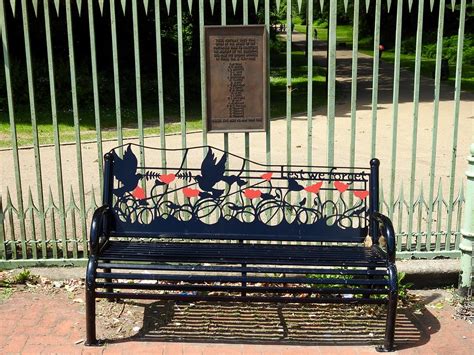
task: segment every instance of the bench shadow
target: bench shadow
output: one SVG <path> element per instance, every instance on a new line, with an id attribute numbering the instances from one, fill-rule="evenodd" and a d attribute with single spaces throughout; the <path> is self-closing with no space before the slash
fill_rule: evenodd
<path id="1" fill-rule="evenodd" d="M 340 304 L 292 304 L 221 302 L 202 302 L 190 303 L 165 301 L 142 304 L 144 308 L 143 326 L 136 335 L 120 339 L 108 339 L 107 343 L 117 343 L 135 341 L 222 343 L 288 345 L 349 345 L 362 346 L 382 344 L 385 330 L 385 306 L 359 306 Z M 398 350 L 418 347 L 427 343 L 432 335 L 440 330 L 440 323 L 426 307 L 422 306 L 418 311 L 404 309 L 398 310 L 395 342 Z M 430 301 L 425 299 L 424 304 Z"/>

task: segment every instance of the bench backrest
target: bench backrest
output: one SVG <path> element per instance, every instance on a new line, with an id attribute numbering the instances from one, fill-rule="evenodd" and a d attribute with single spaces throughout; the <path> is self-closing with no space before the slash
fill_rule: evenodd
<path id="1" fill-rule="evenodd" d="M 270 165 L 260 164 L 210 146 L 181 149 L 158 149 L 129 144 L 112 150 L 105 155 L 104 194 L 104 203 L 112 207 L 112 236 L 208 239 L 216 239 L 325 242 L 362 242 L 369 233 L 368 215 L 378 209 L 378 160 L 372 159 L 369 168 L 348 168 L 338 167 Z M 146 158 L 147 164 L 140 164 Z"/>

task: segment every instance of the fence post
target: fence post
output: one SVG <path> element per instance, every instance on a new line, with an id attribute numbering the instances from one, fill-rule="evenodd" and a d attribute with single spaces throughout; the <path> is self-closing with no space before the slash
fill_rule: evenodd
<path id="1" fill-rule="evenodd" d="M 462 295 L 466 295 L 468 290 L 472 285 L 472 266 L 474 235 L 474 142 L 470 147 L 470 155 L 468 158 L 468 168 L 466 172 L 467 182 L 465 207 L 463 225 L 461 229 L 461 233 L 462 235 L 459 247 L 461 251 L 461 271 L 459 289 L 459 293 Z"/>

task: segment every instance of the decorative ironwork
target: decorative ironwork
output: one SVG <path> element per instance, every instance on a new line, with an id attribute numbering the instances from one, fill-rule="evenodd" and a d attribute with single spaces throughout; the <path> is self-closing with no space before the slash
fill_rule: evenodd
<path id="1" fill-rule="evenodd" d="M 122 158 L 112 149 L 114 185 L 113 193 L 116 197 L 114 204 L 117 230 L 138 231 L 159 230 L 164 233 L 184 230 L 188 233 L 207 234 L 221 233 L 225 235 L 236 233 L 236 228 L 252 228 L 252 234 L 261 235 L 277 234 L 298 235 L 304 240 L 325 230 L 328 236 L 339 240 L 350 238 L 354 233 L 359 238 L 367 233 L 367 220 L 368 174 L 363 171 L 354 172 L 341 168 L 322 168 L 316 172 L 306 167 L 284 166 L 267 166 L 248 161 L 256 169 L 245 169 L 247 160 L 212 147 L 207 147 L 207 153 L 199 167 L 191 165 L 195 160 L 189 158 L 190 151 L 197 148 L 185 149 L 179 169 L 164 172 L 160 167 L 138 167 L 137 159 L 129 143 Z M 324 199 L 323 193 L 328 190 L 338 191 L 337 199 Z M 356 202 L 349 206 L 344 196 L 352 194 L 356 197 Z M 238 169 L 226 168 L 230 156 L 232 156 L 234 165 L 238 164 Z"/>

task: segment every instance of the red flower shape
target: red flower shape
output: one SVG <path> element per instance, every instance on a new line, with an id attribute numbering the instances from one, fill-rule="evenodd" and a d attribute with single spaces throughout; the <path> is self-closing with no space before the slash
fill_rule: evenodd
<path id="1" fill-rule="evenodd" d="M 252 199 L 261 197 L 262 192 L 259 190 L 250 189 L 246 189 L 245 191 L 244 189 L 244 194 L 246 198 Z"/>
<path id="2" fill-rule="evenodd" d="M 363 200 L 364 199 L 369 195 L 369 191 L 363 190 L 355 190 L 357 191 L 353 191 L 354 195 L 359 198 Z"/>
<path id="3" fill-rule="evenodd" d="M 168 184 L 172 182 L 176 177 L 175 174 L 163 174 L 159 176 L 159 178 L 163 183 Z"/>
<path id="4" fill-rule="evenodd" d="M 141 187 L 137 186 L 132 192 L 132 196 L 137 199 L 141 200 L 146 198 L 145 192 Z"/>
<path id="5" fill-rule="evenodd" d="M 323 182 L 319 182 L 312 185 L 306 187 L 303 189 L 311 193 L 315 193 L 315 194 L 319 193 L 320 189 L 322 186 Z"/>
<path id="6" fill-rule="evenodd" d="M 334 185 L 339 192 L 342 193 L 346 191 L 348 189 L 349 185 L 338 181 L 336 181 L 335 180 Z"/>
<path id="7" fill-rule="evenodd" d="M 272 177 L 273 173 L 271 171 L 270 173 L 266 173 L 261 175 L 261 178 L 267 181 L 270 181 Z"/>
<path id="8" fill-rule="evenodd" d="M 194 197 L 195 197 L 199 196 L 200 190 L 192 188 L 186 187 L 182 189 L 182 190 L 185 196 L 189 198 Z"/>

